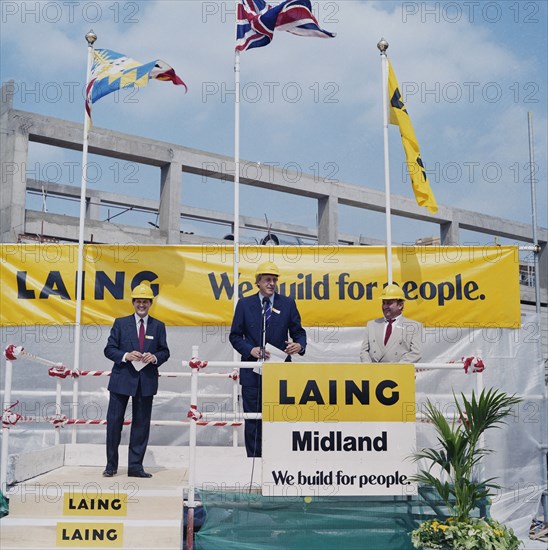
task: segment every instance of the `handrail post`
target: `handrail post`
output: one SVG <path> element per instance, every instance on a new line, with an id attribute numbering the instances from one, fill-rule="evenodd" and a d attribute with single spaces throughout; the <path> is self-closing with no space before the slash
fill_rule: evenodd
<path id="1" fill-rule="evenodd" d="M 187 515 L 187 528 L 186 532 L 187 550 L 193 550 L 194 527 L 195 495 L 195 486 L 196 450 L 197 428 L 195 419 L 191 418 L 189 429 L 189 467 L 188 482 Z M 198 368 L 191 368 L 190 406 L 192 411 L 193 405 L 197 411 L 198 399 Z M 198 346 L 192 346 L 192 359 L 198 359 L 199 350 Z"/>
<path id="2" fill-rule="evenodd" d="M 4 420 L 4 416 L 6 414 L 6 407 L 9 407 L 11 403 L 12 377 L 13 367 L 12 360 L 6 360 L 4 404 L 2 408 L 2 443 L 0 463 L 0 489 L 4 495 L 7 489 L 7 473 L 9 442 L 9 425 Z"/>

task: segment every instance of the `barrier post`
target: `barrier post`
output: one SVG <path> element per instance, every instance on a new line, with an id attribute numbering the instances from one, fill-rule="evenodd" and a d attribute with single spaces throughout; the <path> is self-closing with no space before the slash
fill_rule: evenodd
<path id="1" fill-rule="evenodd" d="M 193 550 L 194 525 L 195 497 L 195 478 L 196 456 L 196 440 L 197 428 L 195 419 L 191 417 L 189 428 L 189 464 L 188 485 L 187 512 L 187 530 L 186 534 L 187 546 L 187 550 Z M 197 407 L 198 395 L 198 368 L 191 368 L 190 408 Z M 192 346 L 192 358 L 198 359 L 199 350 L 198 346 Z"/>
<path id="2" fill-rule="evenodd" d="M 6 359 L 6 366 L 4 392 L 4 404 L 2 408 L 2 442 L 0 464 L 0 489 L 4 495 L 7 489 L 7 473 L 9 440 L 9 426 L 7 422 L 4 422 L 4 417 L 7 413 L 5 408 L 10 406 L 11 402 L 12 374 L 13 368 L 12 361 Z"/>
<path id="3" fill-rule="evenodd" d="M 483 370 L 482 371 L 475 373 L 476 378 L 475 379 L 476 391 L 478 399 L 484 389 Z M 478 464 L 478 475 L 480 479 L 485 479 L 485 461 L 481 458 Z M 480 437 L 480 445 L 483 449 L 485 446 L 485 432 Z M 481 360 L 482 356 L 482 350 L 477 350 L 475 355 L 478 360 Z"/>
<path id="4" fill-rule="evenodd" d="M 62 383 L 60 378 L 56 378 L 56 414 L 60 419 L 62 411 Z M 55 444 L 58 445 L 60 444 L 60 429 L 57 428 L 55 431 Z"/>
<path id="5" fill-rule="evenodd" d="M 73 396 L 72 411 L 72 415 L 73 419 L 77 419 L 78 417 L 79 388 L 78 377 L 73 377 Z M 77 439 L 77 426 L 73 425 L 71 436 L 71 443 L 76 445 Z"/>
<path id="6" fill-rule="evenodd" d="M 237 411 L 239 412 L 238 390 L 239 384 L 238 380 L 234 380 L 232 385 L 233 401 L 233 411 L 235 416 Z M 232 439 L 233 447 L 238 447 L 238 430 L 232 430 Z"/>

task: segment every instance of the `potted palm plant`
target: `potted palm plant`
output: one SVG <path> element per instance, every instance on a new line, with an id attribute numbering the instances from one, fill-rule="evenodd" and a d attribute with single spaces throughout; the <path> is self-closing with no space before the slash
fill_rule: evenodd
<path id="1" fill-rule="evenodd" d="M 471 517 L 472 511 L 493 494 L 492 490 L 498 488 L 493 478 L 482 480 L 477 477 L 480 460 L 492 451 L 482 446 L 482 437 L 486 430 L 501 426 L 511 411 L 511 407 L 522 400 L 495 389 L 482 391 L 478 398 L 473 391 L 470 401 L 461 393 L 462 405 L 453 393 L 457 412 L 456 418 L 451 424 L 429 399 L 425 407 L 425 415 L 436 431 L 439 445 L 435 448 L 424 448 L 411 455 L 414 461 L 424 460 L 428 466 L 413 477 L 413 480 L 436 491 L 449 511 L 450 517 L 426 520 L 411 532 L 411 542 L 415 548 L 454 550 L 468 549 L 495 550 L 516 550 L 521 546 L 521 542 L 511 529 L 490 518 Z"/>

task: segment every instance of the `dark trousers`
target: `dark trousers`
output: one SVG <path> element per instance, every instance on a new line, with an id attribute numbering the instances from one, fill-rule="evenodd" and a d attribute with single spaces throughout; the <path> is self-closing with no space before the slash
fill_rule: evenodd
<path id="1" fill-rule="evenodd" d="M 245 420 L 244 436 L 247 455 L 249 457 L 262 457 L 262 420 Z M 242 386 L 242 399 L 244 412 L 262 412 L 262 389 L 260 385 L 258 386 Z M 259 376 L 259 384 L 261 383 Z"/>
<path id="2" fill-rule="evenodd" d="M 143 469 L 143 461 L 149 438 L 153 396 L 142 396 L 139 385 L 137 395 L 132 397 L 132 419 L 128 455 L 128 472 L 137 472 Z M 120 443 L 125 413 L 130 396 L 111 392 L 110 396 L 107 414 L 107 433 L 106 437 L 107 457 L 107 469 L 118 470 L 118 450 Z"/>

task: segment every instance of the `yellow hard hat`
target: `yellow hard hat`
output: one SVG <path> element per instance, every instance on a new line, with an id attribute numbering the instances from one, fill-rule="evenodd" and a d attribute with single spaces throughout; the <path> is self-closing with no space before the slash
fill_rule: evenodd
<path id="1" fill-rule="evenodd" d="M 143 283 L 141 283 L 133 289 L 131 296 L 132 299 L 149 299 L 151 300 L 155 297 L 150 286 Z"/>
<path id="2" fill-rule="evenodd" d="M 279 270 L 276 264 L 272 262 L 262 262 L 257 268 L 255 275 L 256 278 L 262 275 L 268 274 L 273 275 L 279 277 Z"/>
<path id="3" fill-rule="evenodd" d="M 380 296 L 380 299 L 385 300 L 406 300 L 402 290 L 398 285 L 394 284 L 388 284 L 383 290 Z"/>

